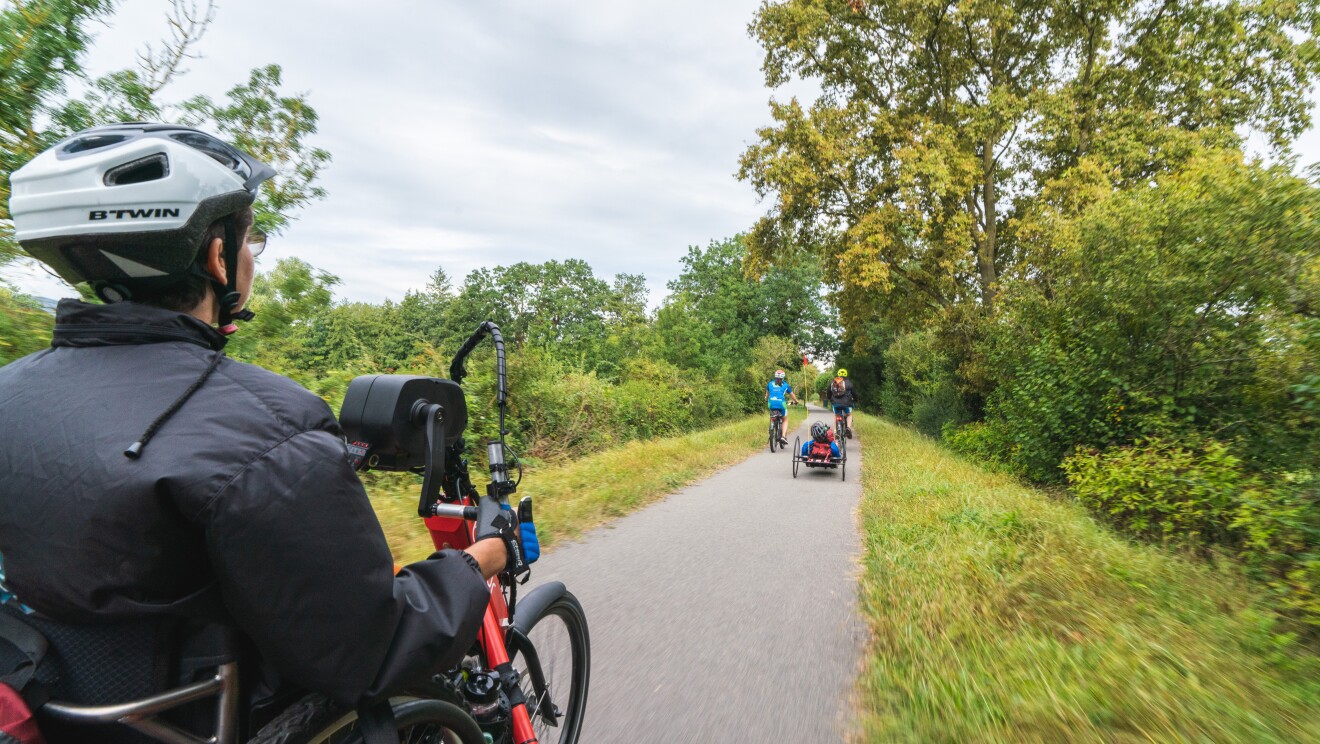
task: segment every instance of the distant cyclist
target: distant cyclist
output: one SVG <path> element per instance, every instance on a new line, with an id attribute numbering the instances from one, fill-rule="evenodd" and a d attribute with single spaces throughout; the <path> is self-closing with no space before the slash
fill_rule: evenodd
<path id="1" fill-rule="evenodd" d="M 848 439 L 853 437 L 853 424 L 852 409 L 856 405 L 857 397 L 853 386 L 848 377 L 847 369 L 840 368 L 828 388 L 828 397 L 836 415 L 846 415 L 846 431 Z"/>
<path id="2" fill-rule="evenodd" d="M 767 383 L 765 397 L 771 416 L 786 416 L 786 398 L 795 403 L 801 403 L 786 379 L 786 374 L 784 370 L 780 369 L 775 371 L 773 379 Z M 780 444 L 786 445 L 787 441 L 781 431 Z"/>

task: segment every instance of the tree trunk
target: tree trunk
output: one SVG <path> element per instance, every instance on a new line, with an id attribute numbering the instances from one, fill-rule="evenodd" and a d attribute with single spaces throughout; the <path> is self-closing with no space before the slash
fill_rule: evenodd
<path id="1" fill-rule="evenodd" d="M 983 177 L 982 192 L 984 221 L 981 240 L 978 245 L 978 264 L 983 304 L 987 314 L 992 314 L 996 290 L 997 274 L 995 263 L 997 244 L 997 218 L 994 152 L 997 137 L 992 134 L 987 136 L 984 146 L 983 159 Z"/>

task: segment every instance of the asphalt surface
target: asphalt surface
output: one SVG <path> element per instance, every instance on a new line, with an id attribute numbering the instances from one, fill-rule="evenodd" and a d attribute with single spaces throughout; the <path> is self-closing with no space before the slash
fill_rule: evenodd
<path id="1" fill-rule="evenodd" d="M 792 478 L 790 451 L 764 451 L 735 466 L 547 554 L 534 568 L 534 581 L 563 580 L 585 607 L 591 637 L 592 671 L 583 742 L 588 744 L 706 742 L 837 742 L 846 739 L 852 719 L 851 693 L 858 669 L 864 629 L 856 609 L 856 559 L 861 550 L 854 512 L 860 497 L 860 444 L 853 439 L 848 449 L 847 480 L 841 482 L 838 470 L 805 469 Z M 807 439 L 807 423 L 818 419 L 832 424 L 832 415 L 814 407 L 806 422 L 788 436 L 791 447 L 795 434 Z"/>

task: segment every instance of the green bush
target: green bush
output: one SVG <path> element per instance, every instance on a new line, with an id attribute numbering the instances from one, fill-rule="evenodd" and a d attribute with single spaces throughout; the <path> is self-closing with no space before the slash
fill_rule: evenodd
<path id="1" fill-rule="evenodd" d="M 29 297 L 16 294 L 0 285 L 0 366 L 48 346 L 54 324 L 54 318 Z"/>
<path id="2" fill-rule="evenodd" d="M 1160 439 L 1154 439 L 1103 451 L 1080 451 L 1065 460 L 1062 467 L 1080 503 L 1108 516 L 1117 525 L 1138 535 L 1168 541 L 1208 544 L 1236 544 L 1240 542 L 1232 526 L 1241 493 L 1259 491 L 1260 483 L 1243 473 L 1240 462 L 1221 442 L 1209 441 L 1196 449 Z"/>
<path id="3" fill-rule="evenodd" d="M 913 424 L 920 432 L 938 438 L 947 424 L 958 424 L 968 420 L 967 412 L 956 386 L 953 365 L 934 332 L 914 332 L 897 337 L 884 353 L 885 380 L 879 397 L 881 409 L 891 418 Z"/>
<path id="4" fill-rule="evenodd" d="M 1002 443 L 1002 433 L 996 430 L 993 424 L 982 422 L 974 422 L 960 426 L 953 423 L 946 423 L 941 433 L 941 438 L 949 448 L 970 459 L 989 465 L 1003 465 L 1003 455 L 1006 449 Z"/>
<path id="5" fill-rule="evenodd" d="M 1255 474 L 1222 442 L 1207 439 L 1194 445 L 1155 438 L 1104 451 L 1080 450 L 1064 461 L 1063 468 L 1079 502 L 1108 517 L 1117 526 L 1142 537 L 1203 548 L 1218 546 L 1235 553 L 1274 595 L 1280 606 L 1320 632 L 1320 506 L 1315 479 L 1310 473 Z M 964 441 L 975 441 L 975 435 L 964 435 Z"/>

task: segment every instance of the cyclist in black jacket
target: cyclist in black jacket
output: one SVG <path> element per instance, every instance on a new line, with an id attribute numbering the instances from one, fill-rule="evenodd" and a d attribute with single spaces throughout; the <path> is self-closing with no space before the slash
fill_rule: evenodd
<path id="1" fill-rule="evenodd" d="M 337 421 L 323 400 L 284 377 L 224 357 L 225 337 L 246 314 L 242 309 L 263 239 L 252 232 L 252 204 L 259 184 L 275 174 L 267 165 L 203 132 L 166 125 L 133 124 L 90 129 L 40 155 L 13 175 L 11 211 L 20 245 L 71 283 L 89 282 L 107 305 L 61 300 L 51 347 L 0 368 L 0 403 L 6 434 L 0 441 L 0 596 L 10 613 L 36 613 L 66 623 L 96 623 L 168 615 L 235 623 L 282 682 L 353 705 L 404 689 L 457 662 L 475 639 L 488 599 L 487 579 L 503 569 L 506 546 L 498 539 L 479 540 L 467 551 L 444 550 L 395 574 L 385 536 L 349 460 Z"/>
<path id="2" fill-rule="evenodd" d="M 852 412 L 857 402 L 857 396 L 852 383 L 848 378 L 847 369 L 839 368 L 835 377 L 830 383 L 827 390 L 831 405 L 837 415 L 846 415 L 846 434 L 848 438 L 852 438 L 853 432 L 852 426 L 853 422 Z"/>

